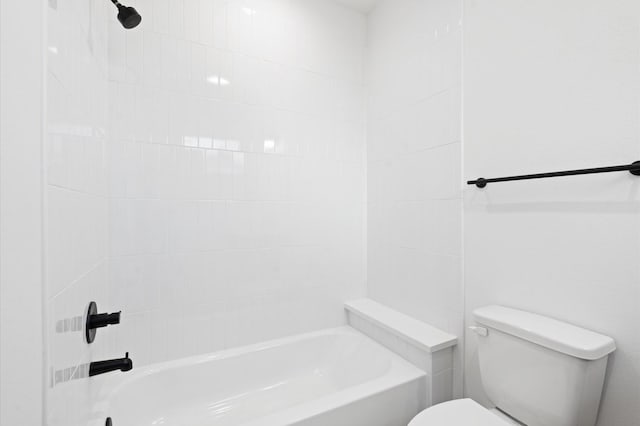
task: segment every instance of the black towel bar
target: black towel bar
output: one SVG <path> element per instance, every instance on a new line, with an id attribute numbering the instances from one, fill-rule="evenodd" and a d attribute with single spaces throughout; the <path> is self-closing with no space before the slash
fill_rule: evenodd
<path id="1" fill-rule="evenodd" d="M 490 183 L 536 179 L 548 178 L 566 176 L 582 175 L 591 174 L 616 172 L 627 171 L 636 176 L 640 176 L 640 161 L 636 161 L 633 164 L 607 167 L 573 170 L 547 173 L 533 174 L 489 179 L 481 178 L 467 182 L 468 185 L 475 185 L 479 188 L 485 188 L 489 182 Z"/>

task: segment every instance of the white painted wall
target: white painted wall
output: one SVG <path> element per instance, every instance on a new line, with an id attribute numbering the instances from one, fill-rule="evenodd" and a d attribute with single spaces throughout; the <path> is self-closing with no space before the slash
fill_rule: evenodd
<path id="1" fill-rule="evenodd" d="M 123 321 L 113 343 L 118 349 L 129 350 L 137 366 L 344 324 L 343 301 L 364 296 L 365 168 L 364 160 L 363 67 L 366 19 L 358 13 L 323 0 L 285 1 L 160 0 L 131 2 L 143 16 L 141 28 L 126 33 L 113 18 L 109 35 L 110 125 L 109 233 L 110 237 L 110 306 L 123 310 Z"/>
<path id="2" fill-rule="evenodd" d="M 461 336 L 463 311 L 462 266 L 461 119 L 461 32 L 462 2 L 443 0 L 416 1 L 404 0 L 382 0 L 368 17 L 368 131 L 367 135 L 368 161 L 368 287 L 369 297 L 427 323 Z M 461 352 L 456 357 L 456 394 L 461 395 Z"/>
<path id="3" fill-rule="evenodd" d="M 43 135 L 44 7 L 40 1 L 25 2 L 0 2 L 0 425 L 38 426 L 43 424 L 43 386 L 44 366 L 43 311 L 42 182 Z"/>
<path id="4" fill-rule="evenodd" d="M 630 163 L 640 158 L 640 3 L 634 0 L 603 1 L 591 0 L 552 1 L 470 0 L 465 2 L 465 176 L 471 178 Z M 640 321 L 640 180 L 625 173 L 490 185 L 485 191 L 469 186 L 465 196 L 465 260 L 467 324 L 471 324 L 471 311 L 486 304 L 498 303 L 555 317 L 614 337 L 619 348 L 610 363 L 599 426 L 634 426 L 640 417 L 640 341 L 637 326 Z M 467 335 L 466 395 L 487 403 L 479 382 L 475 336 Z"/>

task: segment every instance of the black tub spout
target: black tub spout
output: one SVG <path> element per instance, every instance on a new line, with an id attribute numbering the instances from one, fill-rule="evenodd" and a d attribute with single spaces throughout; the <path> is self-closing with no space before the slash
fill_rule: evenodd
<path id="1" fill-rule="evenodd" d="M 89 376 L 94 376 L 104 374 L 113 371 L 119 370 L 123 372 L 130 371 L 133 367 L 132 361 L 129 357 L 129 353 L 127 351 L 125 358 L 102 361 L 94 362 L 90 363 Z"/>

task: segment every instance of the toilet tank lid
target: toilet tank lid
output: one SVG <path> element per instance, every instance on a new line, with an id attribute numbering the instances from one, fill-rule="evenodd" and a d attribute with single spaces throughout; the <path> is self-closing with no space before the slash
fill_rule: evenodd
<path id="1" fill-rule="evenodd" d="M 477 309 L 472 313 L 477 323 L 523 339 L 567 355 L 586 360 L 596 360 L 604 357 L 616 350 L 615 341 L 610 337 L 548 317 L 502 306 L 494 305 Z"/>

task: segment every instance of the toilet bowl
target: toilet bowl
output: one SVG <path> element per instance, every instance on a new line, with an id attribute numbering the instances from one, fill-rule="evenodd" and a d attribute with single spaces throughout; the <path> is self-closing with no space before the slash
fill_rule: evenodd
<path id="1" fill-rule="evenodd" d="M 480 376 L 484 390 L 488 398 L 498 410 L 490 410 L 469 399 L 450 401 L 429 408 L 418 415 L 410 422 L 409 426 L 510 426 L 517 425 L 540 426 L 595 426 L 603 387 L 608 357 L 615 349 L 615 342 L 609 337 L 550 318 L 527 312 L 500 306 L 489 306 L 474 311 L 476 326 L 470 327 L 478 336 L 478 356 Z"/>
<path id="2" fill-rule="evenodd" d="M 432 407 L 424 411 L 414 418 L 409 424 L 409 426 L 511 426 L 520 424 L 494 410 L 489 410 L 483 407 L 471 399 L 461 399 L 440 404 Z"/>

